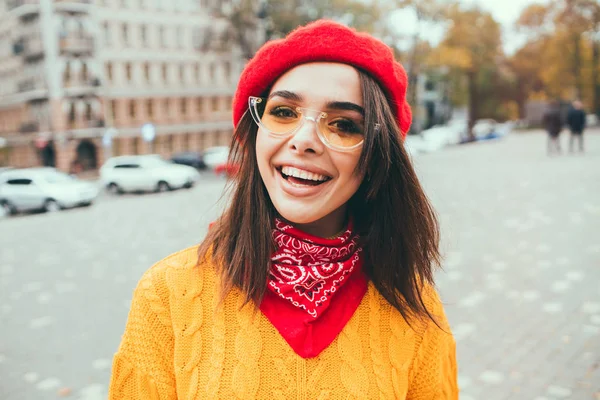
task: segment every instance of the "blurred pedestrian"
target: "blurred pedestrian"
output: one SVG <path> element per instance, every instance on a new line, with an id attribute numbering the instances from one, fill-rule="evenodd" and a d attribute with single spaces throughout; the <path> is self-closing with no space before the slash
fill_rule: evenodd
<path id="1" fill-rule="evenodd" d="M 572 104 L 567 116 L 567 123 L 570 129 L 571 133 L 569 144 L 569 151 L 572 153 L 574 150 L 574 143 L 577 139 L 579 146 L 579 152 L 583 153 L 584 151 L 583 133 L 586 125 L 586 114 L 583 108 L 582 102 L 576 99 Z"/>
<path id="2" fill-rule="evenodd" d="M 377 39 L 329 21 L 319 21 L 297 29 L 284 39 L 267 43 L 247 65 L 241 75 L 233 103 L 234 135 L 231 158 L 241 166 L 232 178 L 234 184 L 229 206 L 213 225 L 202 243 L 166 258 L 146 272 L 135 291 L 125 332 L 114 362 L 109 399 L 194 399 L 198 398 L 241 399 L 343 398 L 458 399 L 455 344 L 432 278 L 439 259 L 437 218 L 418 180 L 402 141 L 411 124 L 411 108 L 406 102 L 407 75 L 389 48 Z"/>
<path id="3" fill-rule="evenodd" d="M 560 104 L 558 101 L 552 101 L 543 116 L 543 123 L 548 135 L 548 140 L 547 149 L 548 155 L 557 154 L 561 154 L 560 141 L 559 137 L 563 127 L 563 120 L 561 115 Z"/>

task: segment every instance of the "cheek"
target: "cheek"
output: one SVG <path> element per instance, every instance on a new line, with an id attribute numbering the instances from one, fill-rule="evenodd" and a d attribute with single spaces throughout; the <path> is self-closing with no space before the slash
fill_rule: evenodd
<path id="1" fill-rule="evenodd" d="M 360 157 L 360 152 L 357 154 L 342 154 L 332 157 L 332 160 L 338 172 L 339 184 L 344 185 L 344 192 L 351 192 L 354 194 L 362 182 L 363 176 L 357 169 L 358 164 Z"/>
<path id="2" fill-rule="evenodd" d="M 269 152 L 268 139 L 264 133 L 259 130 L 257 134 L 256 141 L 256 156 L 259 166 L 263 165 L 264 163 L 268 161 L 270 157 Z"/>
<path id="3" fill-rule="evenodd" d="M 361 177 L 357 170 L 358 163 L 360 158 L 360 152 L 356 153 L 348 154 L 344 153 L 332 154 L 331 159 L 337 170 L 340 178 L 345 181 L 354 180 L 361 180 Z"/>
<path id="4" fill-rule="evenodd" d="M 277 145 L 269 135 L 259 130 L 257 134 L 256 143 L 256 157 L 259 170 L 264 180 L 266 176 L 265 174 L 270 170 L 270 164 L 273 157 L 277 150 Z"/>

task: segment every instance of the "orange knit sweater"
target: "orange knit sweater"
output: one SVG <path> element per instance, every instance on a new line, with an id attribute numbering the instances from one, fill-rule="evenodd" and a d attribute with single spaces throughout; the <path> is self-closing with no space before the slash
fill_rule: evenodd
<path id="1" fill-rule="evenodd" d="M 458 399 L 454 338 L 430 321 L 414 323 L 412 330 L 397 311 L 390 306 L 371 284 L 359 308 L 334 342 L 316 358 L 303 359 L 294 352 L 264 316 L 252 304 L 240 309 L 242 298 L 240 291 L 232 291 L 222 304 L 218 304 L 218 278 L 211 265 L 196 266 L 197 246 L 170 256 L 155 265 L 145 273 L 135 291 L 127 324 L 120 346 L 114 358 L 109 398 L 115 400 L 138 399 L 148 400 L 167 399 L 297 399 L 311 400 L 340 399 Z M 430 291 L 426 302 L 445 330 L 450 333 L 443 310 L 435 291 Z"/>

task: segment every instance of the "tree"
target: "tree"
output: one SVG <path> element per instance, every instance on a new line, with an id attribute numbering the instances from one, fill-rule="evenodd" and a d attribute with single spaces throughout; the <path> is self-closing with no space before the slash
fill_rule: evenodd
<path id="1" fill-rule="evenodd" d="M 401 8 L 411 9 L 416 17 L 417 25 L 413 34 L 411 48 L 405 59 L 404 64 L 408 71 L 408 101 L 412 104 L 418 104 L 417 91 L 418 87 L 417 83 L 418 77 L 422 72 L 422 68 L 425 64 L 425 60 L 431 49 L 428 43 L 422 43 L 421 36 L 421 25 L 425 22 L 438 22 L 444 20 L 446 17 L 447 4 L 441 0 L 396 0 L 392 3 L 394 8 Z"/>
<path id="2" fill-rule="evenodd" d="M 488 67 L 494 67 L 502 56 L 501 45 L 501 33 L 499 25 L 490 14 L 477 8 L 463 9 L 458 5 L 454 5 L 449 9 L 448 16 L 452 22 L 441 43 L 432 55 L 431 62 L 436 65 L 446 65 L 466 78 L 468 98 L 469 122 L 468 126 L 469 138 L 474 139 L 472 131 L 475 122 L 479 117 L 480 94 L 478 90 L 478 76 Z"/>
<path id="3" fill-rule="evenodd" d="M 266 7 L 270 22 L 270 28 L 268 34 L 269 38 L 283 37 L 298 26 L 303 25 L 311 21 L 324 18 L 340 21 L 361 31 L 374 32 L 376 23 L 379 21 L 381 14 L 380 9 L 376 3 L 367 2 L 359 0 L 269 0 Z"/>
<path id="4" fill-rule="evenodd" d="M 258 49 L 265 42 L 265 2 L 258 0 L 224 0 L 210 3 L 211 24 L 201 31 L 202 38 L 202 51 L 230 52 L 239 49 L 245 59 L 250 59 Z"/>
<path id="5" fill-rule="evenodd" d="M 600 4 L 595 0 L 554 0 L 545 5 L 537 4 L 530 5 L 523 11 L 517 23 L 517 29 L 528 34 L 530 40 L 528 44 L 534 42 L 541 42 L 540 51 L 536 56 L 542 66 L 540 74 L 544 82 L 545 90 L 549 96 L 564 97 L 576 97 L 591 100 L 592 107 L 600 116 L 600 84 L 599 80 L 600 42 Z"/>
<path id="6" fill-rule="evenodd" d="M 230 51 L 234 48 L 239 48 L 246 59 L 251 58 L 258 49 L 265 41 L 283 37 L 296 28 L 316 19 L 325 18 L 337 20 L 360 30 L 372 32 L 380 16 L 379 8 L 375 5 L 358 0 L 226 0 L 213 2 L 211 13 L 211 25 L 204 30 L 204 50 Z"/>
<path id="7" fill-rule="evenodd" d="M 541 76 L 541 69 L 540 56 L 544 51 L 545 44 L 543 40 L 533 40 L 528 42 L 512 56 L 507 61 L 507 65 L 513 74 L 514 78 L 514 98 L 517 104 L 519 118 L 524 120 L 525 116 L 525 105 L 531 93 L 543 91 L 544 85 Z"/>

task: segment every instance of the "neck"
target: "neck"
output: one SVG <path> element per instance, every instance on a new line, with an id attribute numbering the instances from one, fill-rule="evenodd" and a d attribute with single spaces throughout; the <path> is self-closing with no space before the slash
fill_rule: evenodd
<path id="1" fill-rule="evenodd" d="M 346 228 L 347 218 L 346 211 L 346 207 L 343 206 L 324 217 L 316 221 L 310 223 L 300 224 L 293 223 L 297 228 L 311 235 L 324 238 L 334 237 Z"/>

